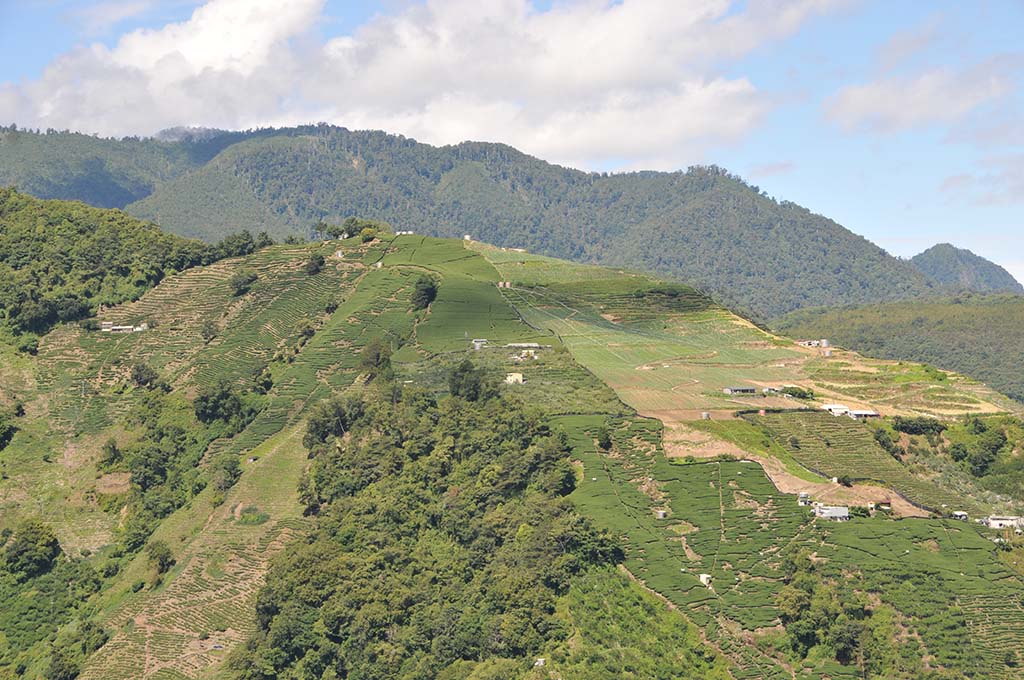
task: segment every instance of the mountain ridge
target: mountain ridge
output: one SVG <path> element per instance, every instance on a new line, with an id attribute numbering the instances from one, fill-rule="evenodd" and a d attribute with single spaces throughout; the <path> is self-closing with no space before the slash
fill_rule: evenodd
<path id="1" fill-rule="evenodd" d="M 434 236 L 459 237 L 468 233 L 481 240 L 583 262 L 629 266 L 695 285 L 763 320 L 803 307 L 867 302 L 929 295 L 935 286 L 916 269 L 835 222 L 787 201 L 777 201 L 722 168 L 698 166 L 679 172 L 591 173 L 553 165 L 503 144 L 468 142 L 438 148 L 379 131 L 355 131 L 324 125 L 233 133 L 174 131 L 167 133 L 187 141 L 103 140 L 61 133 L 38 135 L 10 129 L 0 137 L 0 148 L 21 146 L 20 154 L 0 156 L 0 183 L 19 183 L 28 191 L 47 193 L 56 198 L 81 198 L 84 190 L 77 178 L 98 162 L 120 170 L 98 196 L 108 204 L 119 196 L 129 214 L 156 221 L 171 232 L 212 240 L 243 228 L 262 228 L 279 237 L 306 233 L 317 220 L 339 221 L 356 214 L 399 224 Z M 119 161 L 140 145 L 148 151 L 153 168 L 133 174 Z M 54 150 L 66 147 L 73 151 L 54 161 Z"/>

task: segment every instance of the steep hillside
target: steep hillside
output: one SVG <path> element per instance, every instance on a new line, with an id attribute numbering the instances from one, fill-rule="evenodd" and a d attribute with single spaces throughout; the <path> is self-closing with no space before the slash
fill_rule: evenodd
<path id="1" fill-rule="evenodd" d="M 155 225 L 141 222 L 117 210 L 102 210 L 79 203 L 62 201 L 42 201 L 12 190 L 0 188 L 0 338 L 13 333 L 20 335 L 19 341 L 34 342 L 34 334 L 43 333 L 59 321 L 74 321 L 92 315 L 101 305 L 111 305 L 136 298 L 162 280 L 166 275 L 211 262 L 220 256 L 216 247 L 161 232 Z"/>
<path id="2" fill-rule="evenodd" d="M 925 362 L 945 369 L 957 371 L 983 381 L 1015 399 L 1024 401 L 1024 376 L 1021 371 L 1024 360 L 1024 297 L 963 295 L 952 299 L 886 304 L 836 310 L 808 310 L 795 313 L 779 320 L 776 326 L 780 331 L 796 337 L 827 337 L 837 344 L 870 355 L 884 358 Z"/>
<path id="3" fill-rule="evenodd" d="M 965 249 L 957 248 L 949 244 L 939 244 L 913 257 L 909 262 L 928 277 L 940 285 L 956 290 L 972 291 L 982 293 L 997 293 L 1004 292 L 1024 294 L 1024 287 L 1017 281 L 1002 267 Z"/>
<path id="4" fill-rule="evenodd" d="M 1020 624 L 1022 540 L 945 517 L 956 503 L 974 514 L 1011 511 L 1024 503 L 1017 464 L 1024 439 L 1015 405 L 979 382 L 921 367 L 798 346 L 738 318 L 693 288 L 640 274 L 568 262 L 473 242 L 372 232 L 345 240 L 273 246 L 166 277 L 137 300 L 104 309 L 101 320 L 150 327 L 136 333 L 112 334 L 64 323 L 42 337 L 36 357 L 0 345 L 0 423 L 14 430 L 0 453 L 0 674 L 94 678 L 266 678 L 270 677 L 457 678 L 926 678 L 938 665 L 954 677 L 1014 677 Z M 796 502 L 797 491 L 826 502 L 864 507 L 845 525 L 816 519 Z M 871 425 L 821 413 L 825 401 L 878 409 L 886 418 Z M 816 473 L 820 457 L 865 473 L 839 484 Z M 934 428 L 967 416 L 971 425 L 950 426 L 948 442 Z M 978 476 L 975 463 L 988 455 L 994 479 Z M 933 435 L 903 440 L 908 423 Z M 813 426 L 796 448 L 787 434 Z M 892 511 L 866 509 L 884 499 Z"/>
<path id="5" fill-rule="evenodd" d="M 832 221 L 789 202 L 775 200 L 719 168 L 700 167 L 673 173 L 645 172 L 612 175 L 582 172 L 554 166 L 500 144 L 468 143 L 439 148 L 380 132 L 359 132 L 324 125 L 251 132 L 185 136 L 181 142 L 116 141 L 61 134 L 34 136 L 23 132 L 6 133 L 7 145 L 21 150 L 0 164 L 0 182 L 16 182 L 41 195 L 89 197 L 74 186 L 87 160 L 126 176 L 93 192 L 94 200 L 107 205 L 119 191 L 129 212 L 157 222 L 175 233 L 213 240 L 258 221 L 274 236 L 304 233 L 320 218 L 334 223 L 354 214 L 381 219 L 430 235 L 456 237 L 468 233 L 481 240 L 578 261 L 630 266 L 696 285 L 724 301 L 766 319 L 803 307 L 902 299 L 929 293 L 933 284 L 917 270 Z M 66 169 L 63 147 L 78 169 Z M 139 167 L 125 168 L 120 158 L 131 158 Z"/>

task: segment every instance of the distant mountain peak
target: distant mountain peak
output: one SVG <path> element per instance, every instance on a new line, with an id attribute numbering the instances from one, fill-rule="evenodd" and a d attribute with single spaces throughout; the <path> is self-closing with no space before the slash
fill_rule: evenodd
<path id="1" fill-rule="evenodd" d="M 966 249 L 960 248 L 948 243 L 940 243 L 910 259 L 910 263 L 928 277 L 943 287 L 986 293 L 993 292 L 1008 292 L 1024 294 L 1024 287 L 1008 272 L 1002 267 Z"/>

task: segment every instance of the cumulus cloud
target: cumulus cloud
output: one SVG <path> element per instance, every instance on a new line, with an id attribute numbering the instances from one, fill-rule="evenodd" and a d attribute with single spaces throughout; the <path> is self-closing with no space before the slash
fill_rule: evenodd
<path id="1" fill-rule="evenodd" d="M 540 11 L 528 0 L 427 0 L 375 18 L 349 35 L 321 42 L 314 37 L 323 12 L 323 0 L 210 0 L 183 22 L 126 34 L 111 48 L 96 44 L 60 56 L 37 81 L 0 87 L 0 118 L 38 127 L 69 128 L 111 135 L 148 134 L 177 124 L 235 128 L 322 120 L 358 128 L 383 128 L 434 143 L 452 143 L 468 139 L 504 141 L 541 156 L 569 164 L 593 167 L 617 158 L 627 165 L 674 167 L 697 161 L 710 146 L 738 140 L 756 126 L 772 103 L 745 77 L 723 75 L 721 66 L 764 45 L 793 35 L 807 19 L 842 4 L 844 0 L 749 0 L 741 4 L 726 0 L 566 0 Z"/>
<path id="2" fill-rule="evenodd" d="M 933 123 L 950 123 L 961 119 L 982 105 L 1009 94 L 1015 88 L 1011 67 L 1018 59 L 995 58 L 961 72 L 946 68 L 936 68 L 911 77 L 889 77 L 865 84 L 844 87 L 825 102 L 825 112 L 829 119 L 847 131 L 862 130 L 891 132 Z"/>
<path id="3" fill-rule="evenodd" d="M 154 0 L 107 0 L 99 3 L 83 6 L 72 11 L 69 18 L 80 25 L 81 31 L 88 35 L 96 35 L 104 33 L 123 21 L 136 17 L 148 11 L 154 7 Z"/>

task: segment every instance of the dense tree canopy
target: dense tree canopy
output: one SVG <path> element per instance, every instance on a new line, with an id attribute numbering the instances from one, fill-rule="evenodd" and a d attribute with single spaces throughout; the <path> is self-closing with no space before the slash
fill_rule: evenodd
<path id="1" fill-rule="evenodd" d="M 565 438 L 549 430 L 538 413 L 499 397 L 471 402 L 456 396 L 437 401 L 425 392 L 381 383 L 363 396 L 331 401 L 314 412 L 306 440 L 314 459 L 300 492 L 308 511 L 319 516 L 311 540 L 282 556 L 274 566 L 257 603 L 260 633 L 234 663 L 242 678 L 321 676 L 325 673 L 354 679 L 435 677 L 452 664 L 480 664 L 509 671 L 530 668 L 533 655 L 547 642 L 570 635 L 554 615 L 555 598 L 566 592 L 574 575 L 617 556 L 611 542 L 589 526 L 563 497 L 575 486 Z"/>

